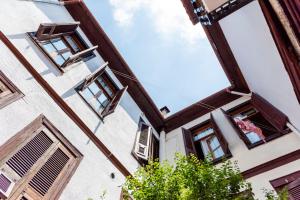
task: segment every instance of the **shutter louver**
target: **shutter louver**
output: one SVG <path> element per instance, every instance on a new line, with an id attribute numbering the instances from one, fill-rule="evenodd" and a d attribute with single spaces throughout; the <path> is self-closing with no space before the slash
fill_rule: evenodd
<path id="1" fill-rule="evenodd" d="M 221 145 L 223 150 L 227 155 L 230 154 L 229 147 L 228 148 L 228 143 L 224 137 L 224 136 L 217 124 L 211 112 L 210 117 L 210 118 L 213 130 L 214 130 L 214 132 L 218 139 Z"/>
<path id="2" fill-rule="evenodd" d="M 122 98 L 122 97 L 125 93 L 127 90 L 128 86 L 126 86 L 126 87 L 118 91 L 115 96 L 111 102 L 103 112 L 102 115 L 104 117 L 114 112 L 116 108 L 120 102 Z"/>
<path id="3" fill-rule="evenodd" d="M 288 185 L 287 188 L 288 188 L 289 198 L 291 200 L 300 200 L 300 179 L 298 179 Z"/>
<path id="4" fill-rule="evenodd" d="M 240 129 L 234 120 L 233 117 L 230 116 L 229 113 L 228 113 L 221 108 L 221 112 L 222 111 L 224 115 L 227 119 L 238 134 L 238 135 L 240 138 L 240 139 L 244 141 L 244 142 L 247 146 L 248 148 L 251 144 L 251 143 L 244 132 Z"/>
<path id="5" fill-rule="evenodd" d="M 80 23 L 78 22 L 76 22 L 72 23 L 59 23 L 61 24 L 53 23 L 41 23 L 36 33 L 36 38 L 41 41 L 43 40 L 47 40 L 56 37 L 66 34 L 69 34 L 75 32 Z"/>
<path id="6" fill-rule="evenodd" d="M 46 151 L 51 145 L 54 142 L 43 132 L 41 132 L 38 134 L 29 142 L 7 161 L 6 164 L 11 168 L 21 177 L 23 177 L 27 172 L 38 160 Z"/>
<path id="7" fill-rule="evenodd" d="M 253 92 L 251 101 L 253 106 L 259 111 L 266 120 L 274 126 L 277 130 L 281 132 L 285 130 L 286 125 L 288 121 L 288 117 L 283 113 L 267 101 L 263 98 L 257 94 L 254 93 Z"/>
<path id="8" fill-rule="evenodd" d="M 5 174 L 0 174 L 0 191 L 2 191 L 7 192 L 9 188 L 9 186 L 10 186 L 12 182 L 7 178 L 3 175 Z"/>
<path id="9" fill-rule="evenodd" d="M 69 160 L 70 159 L 61 149 L 57 149 L 54 153 L 44 165 L 37 173 L 29 183 L 29 185 L 42 195 L 44 196 L 48 191 L 65 166 Z"/>
<path id="10" fill-rule="evenodd" d="M 192 154 L 197 155 L 193 139 L 191 131 L 186 129 L 182 128 L 182 131 L 184 142 L 185 147 L 186 155 L 188 155 Z"/>

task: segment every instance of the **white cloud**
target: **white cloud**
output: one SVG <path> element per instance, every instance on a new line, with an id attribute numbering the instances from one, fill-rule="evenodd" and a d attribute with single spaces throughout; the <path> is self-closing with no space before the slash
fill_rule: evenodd
<path id="1" fill-rule="evenodd" d="M 200 39 L 205 38 L 205 34 L 200 25 L 199 24 L 195 26 L 191 23 L 180 0 L 109 0 L 109 1 L 113 8 L 113 13 L 115 21 L 122 27 L 130 27 L 134 21 L 135 17 L 137 17 L 137 14 L 146 14 L 149 18 L 149 23 L 153 23 L 156 32 L 165 38 L 176 35 L 190 43 L 194 43 Z"/>

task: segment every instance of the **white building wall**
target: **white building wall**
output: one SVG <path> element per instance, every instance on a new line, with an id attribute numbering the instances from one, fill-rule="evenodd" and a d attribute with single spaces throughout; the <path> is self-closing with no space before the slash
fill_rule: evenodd
<path id="1" fill-rule="evenodd" d="M 259 4 L 256 0 L 221 20 L 220 23 L 222 29 L 238 63 L 245 79 L 249 86 L 250 90 L 259 94 L 287 115 L 292 123 L 300 130 L 300 107 L 293 89 L 292 84 L 284 66 L 265 19 L 262 12 Z"/>
<path id="2" fill-rule="evenodd" d="M 84 102 L 74 89 L 88 75 L 95 71 L 105 62 L 96 51 L 96 57 L 86 62 L 81 62 L 70 66 L 66 72 L 62 74 L 58 71 L 54 65 L 40 50 L 31 40 L 26 34 L 26 32 L 33 32 L 37 30 L 40 24 L 50 22 L 54 23 L 74 21 L 66 9 L 62 6 L 52 4 L 27 1 L 11 0 L 1 1 L 0 12 L 0 29 L 10 40 L 44 78 L 56 91 L 108 148 L 122 163 L 130 172 L 134 172 L 139 165 L 135 158 L 131 155 L 138 126 L 138 121 L 141 116 L 145 121 L 149 123 L 131 96 L 126 92 L 115 112 L 105 118 L 103 123 L 88 106 Z M 86 199 L 89 197 L 98 197 L 101 191 L 107 190 L 108 195 L 108 199 L 118 199 L 124 178 L 112 164 L 104 156 L 86 136 L 77 128 L 42 90 L 23 66 L 20 66 L 2 44 L 0 61 L 1 63 L 0 68 L 20 89 L 26 96 L 22 99 L 0 110 L 0 124 L 6 124 L 0 128 L 5 134 L 0 134 L 0 145 L 33 120 L 37 116 L 42 113 L 52 121 L 57 127 L 71 142 L 75 146 L 83 153 L 84 158 L 74 176 L 63 193 L 60 199 Z M 91 45 L 84 34 L 79 30 L 82 36 L 90 47 Z M 112 172 L 116 173 L 116 179 L 113 180 L 109 177 Z M 112 75 L 118 86 L 122 86 L 120 82 Z M 8 55 L 4 56 L 3 52 Z"/>
<path id="3" fill-rule="evenodd" d="M 239 167 L 242 172 L 269 161 L 292 152 L 296 150 L 300 149 L 300 138 L 293 132 L 278 138 L 249 150 L 244 142 L 240 138 L 235 130 L 219 108 L 212 112 L 216 122 L 223 134 L 229 145 L 229 148 L 232 154 L 231 161 L 237 161 Z M 185 150 L 182 132 L 182 128 L 189 129 L 204 122 L 210 118 L 210 113 L 207 114 L 192 121 L 166 134 L 166 144 L 167 160 L 173 164 L 175 152 L 185 154 Z M 254 177 L 248 180 L 253 184 L 254 192 L 257 197 L 262 197 L 263 194 L 262 189 L 272 189 L 270 186 L 269 181 L 281 176 L 289 174 L 290 171 L 295 172 L 293 165 L 289 164 L 282 168 L 287 170 L 278 174 L 278 176 L 270 171 L 270 173 L 257 176 L 257 177 L 262 176 L 259 178 Z M 228 110 L 235 107 L 240 104 L 249 100 L 249 97 L 243 97 L 221 107 L 225 110 Z M 287 144 L 289 145 L 282 145 Z"/>

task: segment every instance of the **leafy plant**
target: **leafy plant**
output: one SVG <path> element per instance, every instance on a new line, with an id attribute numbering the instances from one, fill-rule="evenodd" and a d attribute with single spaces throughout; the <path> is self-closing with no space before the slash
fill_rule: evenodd
<path id="1" fill-rule="evenodd" d="M 184 156 L 177 154 L 175 161 L 175 165 L 172 165 L 167 162 L 160 163 L 155 161 L 152 161 L 147 165 L 138 169 L 136 173 L 132 176 L 128 177 L 124 185 L 124 189 L 127 193 L 127 199 L 129 199 L 129 195 L 138 200 L 254 200 L 251 185 L 244 180 L 236 164 L 229 161 L 225 161 L 219 166 L 213 165 L 211 161 L 207 160 L 203 161 L 198 160 L 195 156 Z M 266 200 L 288 200 L 283 196 L 278 198 L 270 193 L 266 194 Z"/>

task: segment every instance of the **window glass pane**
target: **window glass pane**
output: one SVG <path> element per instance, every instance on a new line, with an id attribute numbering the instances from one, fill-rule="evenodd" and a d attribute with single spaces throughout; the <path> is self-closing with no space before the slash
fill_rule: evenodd
<path id="1" fill-rule="evenodd" d="M 54 39 L 56 40 L 51 40 L 52 44 L 54 45 L 57 50 L 62 50 L 67 48 L 67 47 L 64 42 L 60 39 Z"/>
<path id="2" fill-rule="evenodd" d="M 92 83 L 88 86 L 90 90 L 91 90 L 94 95 L 96 95 L 100 90 L 98 86 L 93 82 L 94 83 Z"/>
<path id="3" fill-rule="evenodd" d="M 66 52 L 62 54 L 62 55 L 66 61 L 72 54 L 71 53 L 71 52 Z"/>
<path id="4" fill-rule="evenodd" d="M 197 141 L 202 138 L 208 135 L 213 133 L 213 129 L 211 128 L 207 128 L 209 129 L 206 129 L 202 131 L 201 131 L 194 137 L 194 141 Z"/>
<path id="5" fill-rule="evenodd" d="M 102 87 L 103 87 L 110 97 L 114 96 L 113 95 L 113 93 L 109 86 L 106 84 L 102 77 L 98 77 L 98 80 Z"/>
<path id="6" fill-rule="evenodd" d="M 54 59 L 55 61 L 58 65 L 62 65 L 65 61 L 65 60 L 61 55 L 57 55 Z"/>
<path id="7" fill-rule="evenodd" d="M 48 54 L 49 52 L 49 54 L 53 52 L 56 52 L 56 50 L 52 44 L 50 43 L 46 43 L 42 45 L 44 46 L 43 47 Z"/>
<path id="8" fill-rule="evenodd" d="M 254 132 L 250 132 L 246 134 L 247 137 L 252 144 L 257 142 L 261 140 L 261 139 L 258 135 L 258 134 Z"/>
<path id="9" fill-rule="evenodd" d="M 75 53 L 80 52 L 80 49 L 74 40 L 73 40 L 71 36 L 65 36 L 65 37 L 67 41 L 74 51 Z"/>
<path id="10" fill-rule="evenodd" d="M 96 112 L 100 112 L 102 109 L 102 107 L 100 103 L 94 98 L 93 98 L 90 103 L 90 105 L 94 108 Z"/>
<path id="11" fill-rule="evenodd" d="M 85 89 L 81 92 L 81 93 L 85 100 L 89 102 L 93 97 L 93 95 L 89 89 L 87 88 Z"/>
<path id="12" fill-rule="evenodd" d="M 109 102 L 107 97 L 102 93 L 98 98 L 99 101 L 104 107 L 107 106 L 108 102 Z"/>
<path id="13" fill-rule="evenodd" d="M 212 150 L 213 148 L 213 150 L 220 146 L 220 144 L 216 136 L 212 136 L 214 137 L 210 139 L 210 144 Z"/>
<path id="14" fill-rule="evenodd" d="M 222 157 L 225 155 L 221 147 L 220 147 L 213 152 L 215 160 L 216 159 Z"/>

